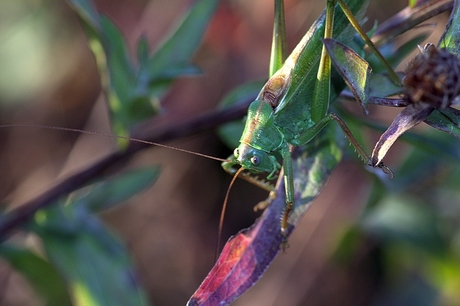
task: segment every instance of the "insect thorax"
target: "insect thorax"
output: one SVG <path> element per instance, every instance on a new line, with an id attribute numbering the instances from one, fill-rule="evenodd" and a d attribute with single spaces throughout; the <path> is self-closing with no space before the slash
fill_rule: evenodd
<path id="1" fill-rule="evenodd" d="M 274 123 L 274 112 L 269 102 L 258 100 L 254 100 L 249 107 L 248 114 L 244 130 L 240 140 L 240 143 L 248 145 L 256 149 L 262 150 L 266 152 L 272 152 L 278 150 L 282 145 L 284 141 L 283 135 L 279 128 Z"/>

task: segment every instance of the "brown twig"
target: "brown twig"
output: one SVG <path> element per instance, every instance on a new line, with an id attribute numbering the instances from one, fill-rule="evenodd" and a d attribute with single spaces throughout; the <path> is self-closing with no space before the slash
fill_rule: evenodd
<path id="1" fill-rule="evenodd" d="M 412 8 L 408 7 L 381 24 L 373 35 L 372 40 L 376 45 L 381 45 L 399 35 L 413 28 L 417 25 L 426 20 L 443 12 L 452 10 L 453 4 L 453 0 L 433 0 Z"/>
<path id="2" fill-rule="evenodd" d="M 4 241 L 8 236 L 11 230 L 28 221 L 37 210 L 41 209 L 53 204 L 61 197 L 83 186 L 90 181 L 101 175 L 110 167 L 117 163 L 123 162 L 139 151 L 152 146 L 147 144 L 136 142 L 130 142 L 129 147 L 125 150 L 111 153 L 102 159 L 71 175 L 66 178 L 38 196 L 24 203 L 4 214 L 0 223 L 0 241 Z M 199 115 L 181 123 L 167 124 L 147 131 L 141 130 L 137 130 L 132 133 L 133 138 L 162 143 L 176 139 L 198 134 L 215 128 L 222 124 L 242 117 L 246 112 L 248 104 L 252 101 L 248 99 L 232 107 L 221 110 L 215 110 Z"/>

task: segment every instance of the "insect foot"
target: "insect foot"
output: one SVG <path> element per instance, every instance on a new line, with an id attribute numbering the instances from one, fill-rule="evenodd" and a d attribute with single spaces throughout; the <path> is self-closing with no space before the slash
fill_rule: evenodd
<path id="1" fill-rule="evenodd" d="M 285 209 L 281 217 L 281 225 L 280 232 L 283 238 L 280 247 L 284 254 L 289 247 L 288 240 L 288 233 L 289 235 L 288 228 L 288 222 L 289 216 L 293 208 L 293 203 L 291 202 L 287 202 L 286 205 Z"/>
<path id="2" fill-rule="evenodd" d="M 372 160 L 371 160 L 368 165 L 371 166 L 375 168 L 379 168 L 386 174 L 390 175 L 390 179 L 392 179 L 394 178 L 394 174 L 392 170 L 382 162 L 380 162 L 378 163 Z"/>
<path id="3" fill-rule="evenodd" d="M 285 255 L 287 252 L 287 250 L 290 246 L 288 241 L 288 237 L 284 237 L 283 235 L 283 239 L 282 242 L 280 246 L 280 248 Z"/>
<path id="4" fill-rule="evenodd" d="M 387 130 L 384 132 L 375 146 L 371 158 L 371 166 L 382 168 L 385 172 L 385 168 L 381 166 L 381 162 L 393 144 L 403 133 L 427 118 L 435 109 L 445 109 L 453 105 L 460 105 L 460 61 L 455 55 L 443 49 L 438 48 L 432 44 L 427 44 L 419 54 L 409 63 L 405 73 L 406 76 L 404 80 L 405 94 L 404 98 L 409 104 L 394 120 Z"/>
<path id="5" fill-rule="evenodd" d="M 280 246 L 280 250 L 284 253 L 286 254 L 287 249 L 290 247 L 288 239 L 288 229 L 282 227 L 280 231 L 282 236 L 282 240 Z"/>
<path id="6" fill-rule="evenodd" d="M 271 190 L 267 199 L 263 201 L 261 201 L 256 205 L 253 208 L 254 212 L 256 212 L 260 210 L 265 210 L 271 203 L 276 197 L 276 191 L 272 190 L 272 192 Z"/>

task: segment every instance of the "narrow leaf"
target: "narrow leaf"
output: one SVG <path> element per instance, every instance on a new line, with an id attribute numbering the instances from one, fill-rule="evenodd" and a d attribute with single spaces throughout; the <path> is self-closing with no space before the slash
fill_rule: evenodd
<path id="1" fill-rule="evenodd" d="M 86 195 L 78 200 L 78 203 L 84 205 L 93 212 L 96 212 L 111 207 L 124 201 L 151 186 L 156 180 L 159 174 L 159 167 L 150 167 L 150 168 L 134 170 L 132 171 L 107 180 L 92 187 L 92 190 Z"/>
<path id="2" fill-rule="evenodd" d="M 456 109 L 452 108 L 448 108 L 444 110 L 435 110 L 425 119 L 425 123 L 429 124 L 431 126 L 440 130 L 448 133 L 456 137 L 456 138 L 460 138 L 460 111 Z"/>
<path id="3" fill-rule="evenodd" d="M 377 99 L 395 95 L 402 94 L 403 90 L 403 87 L 394 84 L 389 77 L 385 74 L 380 73 L 378 74 L 372 74 L 369 84 L 370 89 L 369 90 L 369 101 L 372 96 L 375 100 L 377 97 Z M 404 75 L 402 72 L 397 74 L 402 78 Z M 373 102 L 368 101 L 369 103 L 376 104 L 375 101 Z"/>
<path id="4" fill-rule="evenodd" d="M 111 21 L 107 18 L 98 14 L 93 4 L 87 0 L 69 0 L 69 2 L 80 18 L 89 40 L 89 45 L 95 57 L 99 72 L 103 91 L 106 97 L 109 107 L 113 134 L 129 137 L 129 129 L 133 124 L 138 122 L 139 118 L 133 118 L 129 110 L 132 96 L 135 92 L 136 70 L 134 63 L 130 60 L 130 56 L 127 49 L 127 44 L 122 34 Z M 143 115 L 142 120 L 148 117 L 159 111 L 147 99 L 143 99 L 144 104 L 142 108 Z M 118 138 L 117 141 L 121 148 L 125 147 L 128 142 L 124 139 Z"/>
<path id="5" fill-rule="evenodd" d="M 65 206 L 59 205 L 42 212 L 42 217 L 36 223 L 37 232 L 41 238 L 48 258 L 66 280 L 75 301 L 75 305 L 147 305 L 147 299 L 137 280 L 129 255 L 125 248 L 103 225 L 81 206 L 76 206 L 68 202 Z M 71 224 L 75 232 L 65 234 L 56 227 L 60 223 Z M 61 210 L 62 214 L 57 214 L 52 211 Z M 55 220 L 55 216 L 60 216 L 59 220 Z M 49 221 L 53 226 L 49 228 L 48 223 Z"/>
<path id="6" fill-rule="evenodd" d="M 107 230 L 92 214 L 95 211 L 112 206 L 131 197 L 152 184 L 158 175 L 158 167 L 146 168 L 148 169 L 137 170 L 116 177 L 74 193 L 66 201 L 62 201 L 54 206 L 37 212 L 31 227 L 41 238 L 48 258 L 52 262 L 69 285 L 77 305 L 148 305 L 146 296 L 137 281 L 129 255 L 123 244 Z"/>
<path id="7" fill-rule="evenodd" d="M 85 20 L 85 22 L 93 27 L 96 32 L 100 32 L 100 26 L 99 15 L 96 10 L 91 0 L 67 0 L 78 13 L 81 18 Z"/>
<path id="8" fill-rule="evenodd" d="M 127 48 L 127 44 L 122 34 L 108 18 L 99 15 L 90 1 L 86 0 L 68 0 L 81 19 L 90 41 L 90 45 L 97 62 L 105 95 L 109 104 L 113 134 L 128 137 L 130 128 L 135 124 L 156 114 L 159 110 L 159 99 L 169 87 L 174 79 L 181 75 L 199 73 L 199 69 L 191 64 L 191 58 L 201 42 L 205 30 L 217 6 L 218 0 L 200 0 L 196 2 L 180 24 L 171 35 L 152 57 L 149 57 L 147 43 L 142 37 L 137 47 L 138 64 L 133 62 Z M 126 140 L 117 139 L 120 147 L 126 147 Z"/>
<path id="9" fill-rule="evenodd" d="M 198 0 L 190 10 L 174 32 L 164 42 L 151 58 L 146 68 L 150 79 L 154 80 L 160 76 L 164 71 L 168 71 L 169 66 L 177 66 L 178 62 L 181 66 L 186 67 L 190 62 L 190 58 L 195 52 L 199 45 L 210 20 L 218 4 L 218 0 Z"/>
<path id="10" fill-rule="evenodd" d="M 397 116 L 387 130 L 382 134 L 380 138 L 376 144 L 374 149 L 372 153 L 371 162 L 372 166 L 378 166 L 396 140 L 405 132 L 419 123 L 425 119 L 434 109 L 433 107 L 422 104 L 410 104 Z"/>
<path id="11" fill-rule="evenodd" d="M 48 306 L 59 306 L 72 305 L 65 282 L 52 265 L 36 254 L 28 250 L 18 248 L 8 244 L 2 244 L 0 247 L 0 256 L 19 272 L 26 278 Z"/>
<path id="12" fill-rule="evenodd" d="M 460 6 L 459 1 L 454 1 L 454 6 L 448 23 L 446 29 L 441 38 L 439 42 L 439 47 L 444 48 L 448 51 L 454 54 L 458 57 L 460 56 Z"/>

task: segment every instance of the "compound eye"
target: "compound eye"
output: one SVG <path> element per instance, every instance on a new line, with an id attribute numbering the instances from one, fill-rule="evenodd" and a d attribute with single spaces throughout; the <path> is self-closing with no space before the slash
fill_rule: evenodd
<path id="1" fill-rule="evenodd" d="M 239 150 L 240 149 L 236 148 L 233 153 L 234 157 L 236 157 L 236 159 L 239 155 Z"/>
<path id="2" fill-rule="evenodd" d="M 255 155 L 251 157 L 251 162 L 252 164 L 257 166 L 260 162 L 260 157 Z"/>

